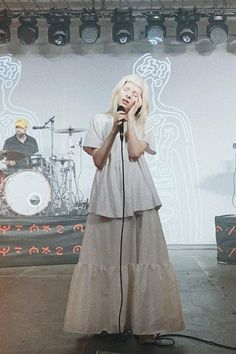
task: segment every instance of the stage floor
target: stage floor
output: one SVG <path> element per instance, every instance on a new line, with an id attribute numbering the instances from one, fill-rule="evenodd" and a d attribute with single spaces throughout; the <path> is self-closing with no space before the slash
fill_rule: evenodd
<path id="1" fill-rule="evenodd" d="M 73 264 L 61 265 L 0 268 L 0 301 L 1 305 L 0 320 L 0 354 L 95 354 L 97 350 L 104 353 L 154 354 L 158 353 L 169 354 L 226 354 L 235 353 L 235 351 L 214 347 L 206 344 L 183 338 L 175 338 L 176 346 L 169 348 L 139 345 L 133 337 L 126 342 L 115 342 L 109 338 L 99 338 L 92 336 L 83 336 L 63 334 L 63 324 L 64 314 L 72 272 L 74 268 Z M 191 335 L 232 346 L 236 346 L 236 265 L 219 265 L 216 261 L 216 250 L 209 247 L 200 248 L 195 246 L 191 247 L 169 246 L 169 252 L 171 261 L 176 271 L 187 327 L 183 334 Z"/>

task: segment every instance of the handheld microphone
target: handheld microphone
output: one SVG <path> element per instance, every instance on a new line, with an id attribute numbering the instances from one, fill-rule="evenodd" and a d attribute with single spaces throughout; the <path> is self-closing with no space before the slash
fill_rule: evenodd
<path id="1" fill-rule="evenodd" d="M 39 129 L 44 129 L 47 127 L 43 126 L 32 126 L 33 131 L 34 130 Z"/>
<path id="2" fill-rule="evenodd" d="M 119 127 L 120 138 L 121 142 L 123 141 L 124 133 L 124 120 L 122 120 L 122 122 L 120 126 Z M 125 112 L 125 109 L 122 105 L 118 105 L 117 110 L 117 112 Z"/>

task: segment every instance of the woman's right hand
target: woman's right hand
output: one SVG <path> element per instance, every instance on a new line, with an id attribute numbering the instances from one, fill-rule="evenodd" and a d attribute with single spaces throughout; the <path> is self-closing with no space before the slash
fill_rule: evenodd
<path id="1" fill-rule="evenodd" d="M 121 124 L 123 123 L 121 122 L 126 122 L 127 120 L 127 114 L 123 111 L 120 111 L 116 112 L 114 119 L 113 128 L 113 130 L 114 128 L 116 133 L 117 133 Z"/>

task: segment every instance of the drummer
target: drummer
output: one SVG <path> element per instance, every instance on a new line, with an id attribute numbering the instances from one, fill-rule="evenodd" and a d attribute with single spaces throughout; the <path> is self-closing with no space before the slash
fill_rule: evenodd
<path id="1" fill-rule="evenodd" d="M 26 133 L 28 125 L 28 120 L 21 118 L 16 120 L 15 125 L 15 135 L 6 139 L 6 140 L 3 146 L 3 150 L 12 151 L 16 151 L 22 153 L 25 157 L 17 161 L 4 158 L 2 161 L 8 168 L 12 168 L 15 170 L 28 168 L 29 164 L 29 157 L 38 152 L 38 146 L 37 142 L 34 137 L 27 135 Z"/>

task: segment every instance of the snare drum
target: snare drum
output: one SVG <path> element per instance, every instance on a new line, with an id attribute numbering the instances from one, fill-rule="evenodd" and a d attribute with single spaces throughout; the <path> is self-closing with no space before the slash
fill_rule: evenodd
<path id="1" fill-rule="evenodd" d="M 46 170 L 46 159 L 40 154 L 35 154 L 31 156 L 30 155 L 30 160 L 29 164 L 31 168 L 35 171 L 37 171 L 41 173 L 44 173 Z"/>
<path id="2" fill-rule="evenodd" d="M 48 205 L 51 199 L 51 189 L 49 184 L 46 178 L 42 174 L 35 171 L 29 170 L 22 170 L 5 178 L 1 186 L 1 194 L 4 201 L 7 207 L 17 214 L 27 216 L 32 216 L 39 213 L 45 209 Z"/>
<path id="3" fill-rule="evenodd" d="M 46 163 L 45 157 L 44 159 L 41 154 L 35 154 L 31 156 L 30 157 L 30 163 L 31 167 L 42 167 L 47 164 Z"/>

